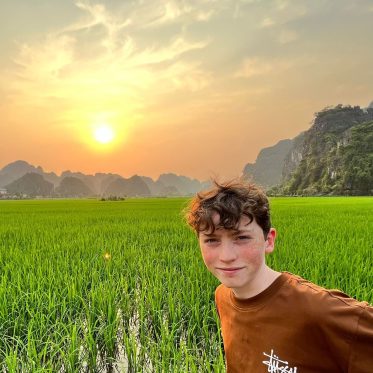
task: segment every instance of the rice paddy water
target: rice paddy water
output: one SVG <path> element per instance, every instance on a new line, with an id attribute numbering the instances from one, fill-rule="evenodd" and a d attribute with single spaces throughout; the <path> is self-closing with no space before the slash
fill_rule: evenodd
<path id="1" fill-rule="evenodd" d="M 52 200 L 0 201 L 0 369 L 4 372 L 115 372 L 224 372 L 224 360 L 221 340 L 214 304 L 214 290 L 218 283 L 206 270 L 200 257 L 197 241 L 193 233 L 184 223 L 181 211 L 187 203 L 187 199 L 133 199 L 117 202 L 90 200 Z M 285 270 L 296 273 L 325 287 L 341 289 L 356 298 L 373 302 L 373 250 L 371 237 L 373 229 L 373 198 L 275 198 L 271 200 L 273 224 L 278 230 L 275 252 L 268 257 L 269 264 L 277 270 Z"/>

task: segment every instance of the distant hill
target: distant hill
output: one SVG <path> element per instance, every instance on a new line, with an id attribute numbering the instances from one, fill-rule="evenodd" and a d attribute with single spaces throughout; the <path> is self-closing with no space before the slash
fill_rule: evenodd
<path id="1" fill-rule="evenodd" d="M 208 182 L 204 182 L 181 175 L 177 175 L 172 173 L 165 174 L 161 174 L 157 180 L 155 181 L 148 177 L 142 176 L 143 179 L 151 191 L 152 195 L 161 196 L 186 196 L 193 195 L 197 192 L 208 187 L 211 184 Z"/>
<path id="2" fill-rule="evenodd" d="M 63 197 L 74 197 L 78 198 L 91 196 L 95 194 L 92 191 L 83 181 L 76 177 L 66 176 L 62 180 L 60 184 L 55 191 L 56 195 Z"/>
<path id="3" fill-rule="evenodd" d="M 245 178 L 253 178 L 256 182 L 265 187 L 272 186 L 278 184 L 282 181 L 282 170 L 285 159 L 292 147 L 294 140 L 280 140 L 276 145 L 262 149 L 259 153 L 255 162 L 256 163 L 248 163 L 243 170 L 243 174 Z"/>
<path id="4" fill-rule="evenodd" d="M 36 167 L 24 161 L 20 160 L 6 165 L 0 172 L 0 188 L 4 188 L 12 182 L 19 179 L 28 173 L 33 173 L 41 175 L 45 181 L 48 181 L 53 184 L 56 196 L 70 197 L 89 196 L 93 195 L 102 196 L 114 195 L 118 192 L 120 196 L 183 196 L 190 195 L 206 187 L 208 183 L 199 181 L 185 176 L 173 174 L 163 174 L 155 181 L 149 177 L 136 175 L 128 179 L 116 174 L 97 173 L 93 175 L 89 175 L 79 172 L 63 171 L 60 176 L 52 172 L 48 173 L 44 172 L 41 166 Z"/>
<path id="5" fill-rule="evenodd" d="M 42 175 L 32 172 L 31 173 L 27 173 L 18 179 L 5 186 L 5 187 L 9 194 L 16 195 L 26 195 L 31 197 L 42 196 L 50 196 L 53 194 L 54 186 L 53 184 L 45 180 Z"/>
<path id="6" fill-rule="evenodd" d="M 192 179 L 185 176 L 179 176 L 175 174 L 171 173 L 166 173 L 168 174 L 163 174 L 158 178 L 157 182 L 162 183 L 166 189 L 167 188 L 173 187 L 174 191 L 178 191 L 182 195 L 192 195 L 201 190 L 201 186 L 202 186 L 201 182 L 195 179 Z"/>
<path id="7" fill-rule="evenodd" d="M 18 179 L 28 173 L 34 173 L 42 175 L 45 180 L 50 182 L 56 185 L 59 183 L 59 179 L 57 175 L 53 172 L 49 173 L 45 173 L 42 168 L 43 167 L 38 166 L 38 167 L 33 166 L 26 162 L 21 160 L 18 160 L 7 165 L 2 169 L 0 171 L 0 187 L 3 187 L 12 182 Z"/>
<path id="8" fill-rule="evenodd" d="M 271 147 L 261 150 L 255 163 L 246 165 L 243 172 L 246 177 L 251 177 L 257 182 L 270 189 L 270 193 L 278 194 L 303 195 L 373 195 L 373 102 L 366 108 L 338 105 L 334 107 L 329 107 L 316 113 L 310 129 L 300 134 L 292 140 L 284 140 Z"/>
<path id="9" fill-rule="evenodd" d="M 328 108 L 316 114 L 313 124 L 309 130 L 305 132 L 304 137 L 293 172 L 284 174 L 284 179 L 282 185 L 283 191 L 287 194 L 300 194 L 311 195 L 322 194 L 355 195 L 373 195 L 373 108 L 362 109 L 358 106 L 345 106 L 339 105 L 332 108 Z"/>
<path id="10" fill-rule="evenodd" d="M 281 170 L 281 178 L 280 183 L 288 179 L 298 166 L 303 156 L 303 147 L 305 135 L 305 132 L 302 132 L 292 140 L 292 146 L 288 153 L 285 157 Z"/>
<path id="11" fill-rule="evenodd" d="M 18 179 L 28 173 L 37 173 L 41 175 L 42 171 L 41 167 L 35 167 L 30 165 L 24 161 L 16 161 L 7 165 L 2 169 L 0 171 L 0 186 L 4 187 L 6 185 Z"/>
<path id="12" fill-rule="evenodd" d="M 311 127 L 293 139 L 282 140 L 273 146 L 262 149 L 259 153 L 255 162 L 246 164 L 243 170 L 243 176 L 251 178 L 268 189 L 270 193 L 292 195 L 373 195 L 373 102 L 366 108 L 338 105 L 334 107 L 328 107 L 315 114 Z M 57 195 L 69 197 L 97 195 L 95 196 L 188 196 L 208 187 L 210 183 L 171 173 L 162 174 L 155 182 L 151 177 L 135 175 L 128 179 L 116 174 L 97 173 L 93 175 L 86 175 L 80 172 L 65 171 L 59 176 L 52 172 L 46 174 L 40 166 L 35 167 L 20 159 L 7 165 L 0 172 L 0 187 L 8 190 L 8 194 L 15 193 L 31 195 Z"/>
<path id="13" fill-rule="evenodd" d="M 82 181 L 94 194 L 99 195 L 103 194 L 108 184 L 115 179 L 122 176 L 115 174 L 96 173 L 95 175 L 86 175 L 80 172 L 63 171 L 60 178 L 62 179 L 66 177 L 73 177 L 78 179 Z"/>
<path id="14" fill-rule="evenodd" d="M 151 195 L 150 189 L 148 187 L 141 177 L 135 175 L 128 179 L 118 178 L 110 183 L 104 192 L 104 196 L 132 197 L 139 196 L 145 197 Z"/>
<path id="15" fill-rule="evenodd" d="M 166 192 L 166 187 L 159 179 L 156 181 L 155 181 L 149 177 L 143 176 L 141 176 L 141 177 L 148 187 L 151 192 L 152 195 L 157 196 L 161 196 L 170 195 L 164 192 Z M 176 187 L 175 186 L 177 195 L 180 195 L 180 192 L 178 191 Z"/>

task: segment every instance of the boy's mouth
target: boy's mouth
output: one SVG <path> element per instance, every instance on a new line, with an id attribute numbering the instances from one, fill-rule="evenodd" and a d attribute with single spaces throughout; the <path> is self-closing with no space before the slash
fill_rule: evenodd
<path id="1" fill-rule="evenodd" d="M 245 267 L 229 267 L 227 268 L 223 267 L 218 267 L 217 269 L 225 273 L 234 273 L 244 268 Z"/>

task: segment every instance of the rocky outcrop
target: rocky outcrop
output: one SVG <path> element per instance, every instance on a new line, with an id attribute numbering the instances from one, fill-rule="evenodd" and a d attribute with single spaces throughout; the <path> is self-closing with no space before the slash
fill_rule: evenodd
<path id="1" fill-rule="evenodd" d="M 340 105 L 326 108 L 316 114 L 310 129 L 300 134 L 292 140 L 285 140 L 271 147 L 261 150 L 254 164 L 247 164 L 244 169 L 243 175 L 266 187 L 272 194 L 321 195 L 329 194 L 352 195 L 373 195 L 373 101 L 368 107 L 363 109 L 358 106 L 346 106 Z"/>
<path id="2" fill-rule="evenodd" d="M 262 149 L 258 155 L 255 163 L 248 163 L 243 170 L 243 176 L 248 179 L 253 179 L 257 183 L 265 187 L 269 187 L 278 184 L 282 181 L 282 170 L 284 163 L 286 157 L 293 146 L 293 140 L 286 139 L 288 140 L 282 140 L 273 146 Z"/>
<path id="3" fill-rule="evenodd" d="M 165 186 L 160 180 L 154 181 L 152 178 L 144 176 L 141 176 L 141 177 L 148 187 L 151 192 L 152 195 L 155 196 L 162 196 L 165 189 Z"/>
<path id="4" fill-rule="evenodd" d="M 0 187 L 4 187 L 28 173 L 34 173 L 41 174 L 43 170 L 39 167 L 35 167 L 28 164 L 27 162 L 19 160 L 11 163 L 7 165 L 2 169 L 0 171 Z"/>
<path id="5" fill-rule="evenodd" d="M 44 179 L 42 175 L 32 172 L 31 173 L 27 173 L 18 179 L 5 186 L 5 188 L 10 195 L 19 195 L 31 197 L 38 197 L 36 196 L 45 197 L 52 196 L 54 191 L 54 185 Z"/>
<path id="6" fill-rule="evenodd" d="M 62 180 L 60 184 L 56 189 L 56 195 L 63 197 L 68 197 L 79 198 L 91 196 L 94 194 L 90 188 L 81 180 L 78 178 L 70 176 L 65 176 Z"/>
<path id="7" fill-rule="evenodd" d="M 201 182 L 195 179 L 192 179 L 188 177 L 174 174 L 172 173 L 168 173 L 166 174 L 161 174 L 157 181 L 159 183 L 160 183 L 164 186 L 162 190 L 163 190 L 164 192 L 165 188 L 175 187 L 171 190 L 177 190 L 180 194 L 185 196 L 192 195 L 201 190 L 202 186 Z"/>
<path id="8" fill-rule="evenodd" d="M 5 166 L 0 172 L 0 188 L 5 188 L 5 186 L 14 181 L 31 172 L 41 175 L 47 181 L 51 182 L 58 191 L 59 195 L 66 197 L 75 197 L 78 195 L 86 196 L 88 192 L 91 195 L 107 195 L 108 191 L 113 188 L 123 194 L 130 196 L 183 196 L 190 195 L 208 186 L 208 183 L 202 183 L 198 180 L 179 175 L 171 174 L 163 174 L 155 181 L 149 177 L 143 176 L 135 176 L 129 179 L 125 179 L 117 174 L 96 173 L 93 175 L 89 175 L 79 172 L 63 171 L 60 177 L 53 173 L 45 173 L 41 167 L 35 167 L 24 161 L 17 161 Z M 128 185 L 123 189 L 123 182 L 118 182 L 119 184 L 115 187 L 117 179 L 126 180 L 125 184 Z M 63 182 L 69 184 L 65 187 L 62 183 L 64 179 L 71 180 Z M 86 187 L 76 181 L 76 179 L 80 180 Z M 137 192 L 134 188 L 138 188 Z"/>
<path id="9" fill-rule="evenodd" d="M 287 194 L 317 195 L 330 194 L 355 195 L 369 195 L 373 193 L 373 108 L 362 109 L 357 106 L 346 106 L 338 105 L 335 107 L 326 109 L 316 114 L 313 124 L 309 130 L 304 133 L 304 137 L 297 148 L 292 149 L 287 158 L 296 157 L 287 163 L 288 168 L 284 168 L 283 192 Z"/>
<path id="10" fill-rule="evenodd" d="M 58 177 L 54 172 L 48 173 L 44 172 L 41 166 L 36 167 L 22 160 L 18 160 L 7 165 L 0 170 L 0 187 L 3 187 L 8 184 L 20 178 L 28 173 L 35 173 L 43 176 L 45 180 L 50 182 L 56 186 L 60 182 Z"/>
<path id="11" fill-rule="evenodd" d="M 292 147 L 291 148 L 285 157 L 281 170 L 281 183 L 283 180 L 287 180 L 294 171 L 297 168 L 303 157 L 304 132 L 303 132 L 293 139 Z"/>
<path id="12" fill-rule="evenodd" d="M 128 179 L 118 178 L 111 182 L 106 189 L 103 196 L 131 197 L 135 197 L 137 196 L 146 197 L 152 195 L 148 187 L 145 183 L 140 176 L 135 175 Z"/>

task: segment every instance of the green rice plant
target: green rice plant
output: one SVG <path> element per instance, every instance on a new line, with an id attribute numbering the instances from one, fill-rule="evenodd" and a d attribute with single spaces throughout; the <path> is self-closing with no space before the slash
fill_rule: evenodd
<path id="1" fill-rule="evenodd" d="M 66 365 L 65 366 L 66 370 L 70 372 L 77 372 L 79 369 L 79 359 L 80 347 L 81 341 L 79 337 L 79 331 L 77 325 L 69 325 L 65 328 L 67 329 L 65 333 L 68 337 L 65 337 L 66 342 L 65 353 L 63 356 Z"/>
<path id="2" fill-rule="evenodd" d="M 169 199 L 131 199 L 116 202 L 87 200 L 0 201 L 0 370 L 7 372 L 108 372 L 112 371 L 143 372 L 224 372 L 224 358 L 218 320 L 214 304 L 214 291 L 218 281 L 204 268 L 195 234 L 184 224 L 181 212 L 188 200 L 173 198 Z M 355 297 L 372 303 L 373 251 L 371 239 L 373 198 L 275 198 L 271 199 L 273 224 L 278 232 L 275 252 L 268 257 L 268 262 L 274 269 L 290 271 L 328 288 L 338 288 Z"/>

